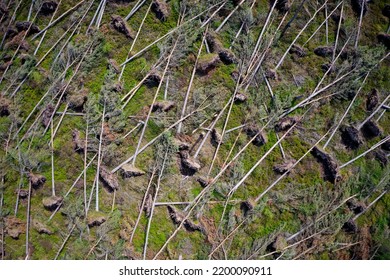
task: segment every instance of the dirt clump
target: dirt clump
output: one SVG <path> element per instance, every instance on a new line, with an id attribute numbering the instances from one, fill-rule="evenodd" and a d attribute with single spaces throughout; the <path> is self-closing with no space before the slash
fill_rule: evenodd
<path id="1" fill-rule="evenodd" d="M 367 11 L 367 0 L 351 0 L 351 5 L 353 10 L 356 15 L 356 16 L 360 17 L 363 8 L 363 14 L 364 16 Z"/>
<path id="2" fill-rule="evenodd" d="M 348 221 L 343 224 L 342 228 L 346 233 L 350 233 L 352 234 L 357 233 L 358 229 L 358 227 L 356 223 L 353 219 L 349 219 Z"/>
<path id="3" fill-rule="evenodd" d="M 175 102 L 171 101 L 168 101 L 164 100 L 162 101 L 157 101 L 153 104 L 152 111 L 153 112 L 159 111 L 162 112 L 167 112 L 171 110 L 175 107 Z"/>
<path id="4" fill-rule="evenodd" d="M 5 233 L 7 234 L 14 239 L 18 239 L 20 235 L 20 234 L 24 234 L 26 231 L 26 223 L 20 219 L 15 217 L 7 217 L 4 219 L 5 227 Z"/>
<path id="5" fill-rule="evenodd" d="M 356 215 L 362 213 L 364 210 L 365 212 L 366 206 L 362 203 L 360 202 L 355 199 L 351 199 L 346 202 L 347 207 Z"/>
<path id="6" fill-rule="evenodd" d="M 240 207 L 240 209 L 245 217 L 246 216 L 250 213 L 250 210 L 251 212 L 254 208 L 254 202 L 252 200 L 248 199 L 248 200 L 241 202 Z"/>
<path id="7" fill-rule="evenodd" d="M 74 146 L 74 150 L 77 152 L 83 153 L 85 149 L 85 140 L 80 138 L 80 133 L 76 128 L 72 133 L 72 141 Z"/>
<path id="8" fill-rule="evenodd" d="M 362 143 L 359 132 L 355 127 L 351 126 L 345 126 L 340 129 L 341 131 L 341 139 L 343 144 L 348 148 L 353 150 L 358 148 Z"/>
<path id="9" fill-rule="evenodd" d="M 148 76 L 145 81 L 144 84 L 149 87 L 149 88 L 156 87 L 160 84 L 161 80 L 161 75 L 156 71 L 152 71 Z"/>
<path id="10" fill-rule="evenodd" d="M 152 4 L 151 9 L 155 14 L 157 18 L 161 21 L 166 21 L 166 20 L 169 15 L 169 5 L 163 0 L 154 0 Z"/>
<path id="11" fill-rule="evenodd" d="M 369 95 L 367 96 L 366 103 L 366 107 L 367 111 L 371 111 L 375 109 L 379 102 L 378 90 L 377 89 L 373 89 Z"/>
<path id="12" fill-rule="evenodd" d="M 242 103 L 246 101 L 248 97 L 245 94 L 241 93 L 236 93 L 236 95 L 234 97 L 234 102 L 237 103 Z"/>
<path id="13" fill-rule="evenodd" d="M 28 35 L 34 34 L 40 32 L 40 31 L 39 27 L 35 24 L 31 22 L 27 21 L 18 21 L 20 22 L 16 22 L 15 26 L 19 33 L 20 32 L 29 30 L 28 31 Z"/>
<path id="14" fill-rule="evenodd" d="M 10 110 L 11 102 L 6 98 L 2 96 L 0 96 L 0 117 L 7 116 L 11 115 L 10 114 Z"/>
<path id="15" fill-rule="evenodd" d="M 390 19 L 390 4 L 387 4 L 382 10 L 382 14 L 386 17 Z"/>
<path id="16" fill-rule="evenodd" d="M 187 150 L 183 150 L 179 152 L 180 158 L 180 170 L 183 175 L 187 176 L 191 176 L 195 174 L 196 172 L 200 170 L 201 166 L 198 161 L 198 160 L 190 156 L 189 152 Z"/>
<path id="17" fill-rule="evenodd" d="M 290 0 L 278 0 L 275 7 L 280 13 L 285 13 L 289 11 L 291 7 L 291 5 Z M 270 0 L 270 5 L 273 6 L 276 0 Z"/>
<path id="18" fill-rule="evenodd" d="M 20 199 L 24 199 L 28 197 L 29 191 L 26 189 L 21 189 L 18 191 L 18 195 Z"/>
<path id="19" fill-rule="evenodd" d="M 377 35 L 378 42 L 386 46 L 387 49 L 390 49 L 390 34 L 384 33 L 382 32 Z"/>
<path id="20" fill-rule="evenodd" d="M 4 49 L 9 50 L 16 50 L 20 45 L 20 49 L 23 50 L 28 51 L 30 47 L 29 43 L 24 39 L 25 32 L 20 32 L 20 33 L 16 35 L 8 42 L 4 45 Z"/>
<path id="21" fill-rule="evenodd" d="M 38 174 L 35 174 L 31 172 L 27 175 L 32 187 L 35 189 L 37 189 L 42 186 L 43 186 L 46 181 L 46 177 L 42 175 Z"/>
<path id="22" fill-rule="evenodd" d="M 108 190 L 110 193 L 119 189 L 119 183 L 118 179 L 115 174 L 111 173 L 106 167 L 102 166 L 101 165 L 99 174 L 102 181 L 104 185 Z"/>
<path id="23" fill-rule="evenodd" d="M 190 219 L 186 219 L 184 222 L 185 216 L 185 215 L 177 209 L 175 207 L 168 205 L 167 207 L 169 215 L 172 220 L 174 224 L 178 225 L 182 223 L 184 221 L 183 225 L 186 230 L 190 232 L 196 231 L 200 231 L 203 232 L 203 227 L 200 225 L 196 224 L 192 221 Z"/>
<path id="24" fill-rule="evenodd" d="M 290 54 L 295 54 L 299 57 L 303 57 L 306 56 L 306 52 L 305 51 L 301 46 L 294 44 L 293 44 L 289 51 Z"/>
<path id="25" fill-rule="evenodd" d="M 314 53 L 318 56 L 323 57 L 328 57 L 332 55 L 334 50 L 334 48 L 330 46 L 321 46 L 314 49 Z"/>
<path id="26" fill-rule="evenodd" d="M 388 159 L 387 154 L 382 150 L 378 150 L 374 152 L 375 159 L 383 166 L 386 166 L 387 165 L 389 160 Z"/>
<path id="27" fill-rule="evenodd" d="M 144 206 L 143 211 L 145 211 L 145 215 L 148 219 L 150 217 L 151 213 L 151 211 L 153 203 L 153 199 L 152 194 L 148 193 L 150 194 L 147 194 L 147 196 Z"/>
<path id="28" fill-rule="evenodd" d="M 287 160 L 281 164 L 275 165 L 273 168 L 273 169 L 276 173 L 283 174 L 289 170 L 289 169 L 293 167 L 296 162 L 295 160 Z"/>
<path id="29" fill-rule="evenodd" d="M 42 223 L 35 219 L 33 220 L 32 221 L 32 225 L 39 234 L 45 234 L 49 235 L 53 234 L 53 231 L 51 230 Z"/>
<path id="30" fill-rule="evenodd" d="M 287 242 L 286 239 L 283 234 L 278 234 L 272 242 L 266 247 L 266 251 L 270 253 L 274 253 L 271 255 L 275 258 L 278 258 L 281 254 L 280 252 L 287 246 Z"/>
<path id="31" fill-rule="evenodd" d="M 197 181 L 200 185 L 201 187 L 206 188 L 212 181 L 211 177 L 210 179 L 208 179 L 203 177 L 199 177 L 197 180 Z"/>
<path id="32" fill-rule="evenodd" d="M 295 117 L 284 117 L 286 118 L 282 118 L 275 126 L 275 130 L 278 132 L 280 132 L 285 131 L 289 129 L 297 122 L 297 118 Z"/>
<path id="33" fill-rule="evenodd" d="M 254 137 L 255 137 L 253 141 L 252 140 L 252 144 L 256 146 L 260 146 L 264 145 L 267 141 L 267 139 L 264 133 L 255 125 L 247 125 L 244 130 L 247 136 L 252 139 Z"/>
<path id="34" fill-rule="evenodd" d="M 93 227 L 102 225 L 107 219 L 106 218 L 104 215 L 98 212 L 94 212 L 90 214 L 89 214 L 87 218 L 87 223 L 88 227 Z"/>
<path id="35" fill-rule="evenodd" d="M 361 130 L 365 138 L 370 139 L 374 138 L 381 135 L 382 133 L 381 129 L 380 128 L 376 123 L 376 122 L 369 120 L 362 126 Z"/>
<path id="36" fill-rule="evenodd" d="M 219 131 L 217 129 L 213 128 L 211 132 L 211 143 L 213 146 L 217 146 L 223 144 L 223 138 Z"/>
<path id="37" fill-rule="evenodd" d="M 88 91 L 85 89 L 81 89 L 76 92 L 72 92 L 67 98 L 68 99 L 69 107 L 78 112 L 80 112 L 82 111 L 84 106 L 88 99 Z"/>
<path id="38" fill-rule="evenodd" d="M 47 197 L 43 198 L 42 202 L 45 209 L 50 211 L 54 211 L 55 210 L 62 204 L 63 200 L 63 198 L 59 196 L 50 196 L 52 197 Z"/>
<path id="39" fill-rule="evenodd" d="M 316 147 L 314 147 L 311 152 L 311 153 L 321 164 L 323 168 L 324 172 L 324 179 L 332 183 L 336 183 L 339 179 L 340 178 L 338 172 L 338 166 L 335 160 L 328 154 Z"/>
<path id="40" fill-rule="evenodd" d="M 126 21 L 121 17 L 118 15 L 112 15 L 111 18 L 111 23 L 114 29 L 118 31 L 120 33 L 124 34 L 127 38 L 132 39 L 135 37 L 134 32 L 128 25 Z"/>
<path id="41" fill-rule="evenodd" d="M 136 177 L 144 175 L 145 173 L 144 171 L 136 167 L 131 164 L 124 164 L 121 168 L 122 173 L 125 178 Z"/>
<path id="42" fill-rule="evenodd" d="M 47 1 L 43 2 L 41 7 L 40 12 L 41 13 L 44 15 L 49 15 L 55 12 L 56 8 L 57 10 L 58 3 L 54 1 Z"/>
<path id="43" fill-rule="evenodd" d="M 199 58 L 196 69 L 198 73 L 202 75 L 206 75 L 212 70 L 216 68 L 220 61 L 219 55 L 217 54 L 208 54 Z"/>
<path id="44" fill-rule="evenodd" d="M 227 65 L 231 64 L 236 63 L 237 60 L 235 55 L 234 54 L 231 50 L 225 48 L 225 49 L 220 50 L 218 53 L 220 59 L 223 63 Z"/>
<path id="45" fill-rule="evenodd" d="M 42 118 L 41 122 L 42 124 L 45 128 L 48 127 L 51 121 L 52 116 L 54 112 L 54 108 L 50 103 L 45 109 L 42 114 Z"/>
<path id="46" fill-rule="evenodd" d="M 381 146 L 381 149 L 386 151 L 390 151 L 390 140 L 385 141 Z"/>

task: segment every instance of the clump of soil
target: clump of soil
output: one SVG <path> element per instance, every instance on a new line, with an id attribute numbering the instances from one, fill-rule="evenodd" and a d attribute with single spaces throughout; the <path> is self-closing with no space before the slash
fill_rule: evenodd
<path id="1" fill-rule="evenodd" d="M 136 167 L 131 164 L 124 164 L 121 168 L 122 173 L 125 178 L 136 177 L 144 175 L 145 173 L 144 171 Z"/>
<path id="2" fill-rule="evenodd" d="M 0 96 L 0 117 L 7 116 L 11 115 L 10 114 L 10 110 L 11 102 L 6 98 L 2 96 Z"/>
<path id="3" fill-rule="evenodd" d="M 168 101 L 165 100 L 161 101 L 156 101 L 153 105 L 152 112 L 161 111 L 163 112 L 167 112 L 171 110 L 175 107 L 175 102 L 171 101 Z"/>
<path id="4" fill-rule="evenodd" d="M 246 134 L 249 138 L 251 138 L 255 137 L 253 141 L 252 140 L 252 144 L 256 146 L 260 146 L 264 145 L 267 141 L 267 139 L 265 135 L 257 126 L 253 125 L 248 125 L 244 130 Z"/>
<path id="5" fill-rule="evenodd" d="M 370 139 L 374 138 L 381 135 L 382 133 L 380 127 L 373 121 L 369 120 L 362 126 L 361 130 L 365 138 Z"/>
<path id="6" fill-rule="evenodd" d="M 99 171 L 100 178 L 104 184 L 104 185 L 109 192 L 112 192 L 119 189 L 119 182 L 115 174 L 111 173 L 106 167 L 102 166 L 100 168 L 100 173 Z"/>
<path id="7" fill-rule="evenodd" d="M 337 168 L 338 166 L 335 160 L 328 154 L 316 147 L 314 147 L 311 152 L 314 157 L 321 163 L 323 168 L 325 177 L 324 179 L 332 183 L 336 183 L 338 181 L 339 177 L 338 171 Z"/>
<path id="8" fill-rule="evenodd" d="M 187 150 L 183 150 L 179 152 L 180 158 L 180 170 L 183 175 L 187 176 L 191 176 L 195 174 L 196 172 L 200 170 L 201 166 L 198 161 L 198 160 L 190 156 L 188 151 Z"/>
<path id="9" fill-rule="evenodd" d="M 295 44 L 290 48 L 289 53 L 291 54 L 295 54 L 299 57 L 303 57 L 306 56 L 306 52 L 305 51 L 301 46 Z"/>
<path id="10" fill-rule="evenodd" d="M 237 103 L 242 103 L 246 101 L 247 100 L 247 96 L 245 94 L 241 93 L 237 93 L 234 98 L 234 102 Z"/>
<path id="11" fill-rule="evenodd" d="M 379 161 L 379 162 L 382 166 L 386 166 L 388 163 L 388 158 L 386 153 L 382 150 L 378 150 L 374 152 L 375 159 Z"/>
<path id="12" fill-rule="evenodd" d="M 379 33 L 377 36 L 378 42 L 381 43 L 386 46 L 386 48 L 390 49 L 390 34 L 384 33 Z"/>
<path id="13" fill-rule="evenodd" d="M 154 0 L 151 7 L 152 10 L 155 14 L 157 18 L 161 21 L 165 21 L 169 15 L 169 7 L 165 0 Z"/>
<path id="14" fill-rule="evenodd" d="M 358 230 L 358 228 L 356 222 L 352 219 L 351 219 L 344 223 L 344 226 L 343 224 L 342 228 L 346 233 L 350 233 L 352 234 L 357 232 Z"/>
<path id="15" fill-rule="evenodd" d="M 45 1 L 44 3 L 43 1 L 40 12 L 41 13 L 44 15 L 49 15 L 55 12 L 56 9 L 58 5 L 57 2 L 53 1 Z"/>
<path id="16" fill-rule="evenodd" d="M 148 193 L 150 194 L 147 194 L 147 196 L 144 206 L 143 210 L 145 211 L 145 215 L 146 217 L 150 217 L 151 213 L 151 211 L 153 203 L 153 199 L 152 194 Z"/>
<path id="17" fill-rule="evenodd" d="M 217 54 L 208 54 L 199 58 L 197 65 L 197 72 L 202 75 L 207 75 L 211 70 L 215 69 L 218 64 L 220 61 L 219 55 Z"/>
<path id="18" fill-rule="evenodd" d="M 144 83 L 144 84 L 150 88 L 155 87 L 156 87 L 160 84 L 161 80 L 161 75 L 156 71 L 152 71 L 148 76 Z"/>
<path id="19" fill-rule="evenodd" d="M 346 204 L 351 211 L 356 215 L 362 213 L 366 208 L 366 206 L 362 203 L 358 201 L 355 199 L 349 199 Z"/>
<path id="20" fill-rule="evenodd" d="M 26 231 L 26 223 L 20 219 L 15 217 L 9 217 L 11 216 L 4 218 L 5 228 L 5 233 L 6 233 L 14 239 L 18 239 L 20 235 L 20 234 L 24 234 Z"/>
<path id="21" fill-rule="evenodd" d="M 45 128 L 49 126 L 52 116 L 54 112 L 54 108 L 50 103 L 45 109 L 42 115 L 42 121 L 41 119 L 42 124 Z"/>
<path id="22" fill-rule="evenodd" d="M 291 6 L 290 0 L 278 0 L 275 7 L 280 13 L 285 13 L 290 10 Z M 270 0 L 270 5 L 273 6 L 276 0 Z"/>
<path id="23" fill-rule="evenodd" d="M 132 39 L 135 37 L 134 32 L 128 25 L 126 21 L 121 17 L 118 15 L 112 15 L 111 18 L 111 23 L 114 29 L 118 31 L 120 33 L 124 34 L 127 38 Z"/>
<path id="24" fill-rule="evenodd" d="M 80 138 L 80 133 L 76 128 L 72 133 L 72 141 L 74 146 L 74 150 L 77 152 L 83 153 L 85 149 L 85 140 Z"/>
<path id="25" fill-rule="evenodd" d="M 29 31 L 28 35 L 29 35 L 40 32 L 40 31 L 39 27 L 35 24 L 31 22 L 27 21 L 18 21 L 20 22 L 16 22 L 15 26 L 19 33 L 20 32 L 29 30 L 28 33 Z"/>
<path id="26" fill-rule="evenodd" d="M 53 196 L 49 197 L 43 198 L 42 202 L 43 204 L 45 209 L 50 211 L 54 211 L 55 210 L 62 204 L 63 198 L 58 196 Z"/>
<path id="27" fill-rule="evenodd" d="M 213 146 L 217 146 L 223 144 L 223 140 L 222 136 L 217 129 L 213 128 L 211 132 L 211 143 Z"/>
<path id="28" fill-rule="evenodd" d="M 19 198 L 23 199 L 27 198 L 29 193 L 27 189 L 20 189 L 18 193 Z"/>
<path id="29" fill-rule="evenodd" d="M 330 46 L 322 46 L 315 48 L 314 51 L 315 54 L 322 57 L 328 57 L 332 55 L 333 53 L 334 48 Z"/>
<path id="30" fill-rule="evenodd" d="M 297 121 L 297 118 L 293 117 L 284 117 L 286 118 L 282 118 L 275 126 L 275 130 L 278 132 L 285 131 L 292 127 Z"/>
<path id="31" fill-rule="evenodd" d="M 346 126 L 341 128 L 341 139 L 344 145 L 348 148 L 353 150 L 358 148 L 362 143 L 359 132 L 355 127 L 351 126 Z"/>
<path id="32" fill-rule="evenodd" d="M 390 151 L 390 140 L 388 140 L 381 145 L 381 149 L 385 150 L 386 151 Z"/>
<path id="33" fill-rule="evenodd" d="M 46 178 L 42 175 L 38 174 L 34 174 L 31 172 L 28 174 L 28 178 L 31 184 L 31 185 L 34 189 L 38 189 L 39 187 L 43 186 L 46 181 Z"/>
<path id="34" fill-rule="evenodd" d="M 25 32 L 20 32 L 20 33 L 12 37 L 13 36 L 10 36 L 11 40 L 4 45 L 4 49 L 9 50 L 15 50 L 19 47 L 22 50 L 28 51 L 30 47 L 29 43 L 24 39 Z"/>
<path id="35" fill-rule="evenodd" d="M 172 220 L 174 224 L 178 225 L 182 223 L 185 218 L 185 215 L 179 211 L 179 210 L 172 206 L 168 205 L 167 207 L 169 215 Z M 203 231 L 203 227 L 200 225 L 196 224 L 192 221 L 188 219 L 186 219 L 183 224 L 184 228 L 188 231 L 190 232 L 197 231 Z"/>
<path id="36" fill-rule="evenodd" d="M 281 253 L 279 252 L 281 251 L 287 246 L 287 242 L 285 237 L 281 234 L 278 234 L 272 242 L 266 247 L 266 251 L 270 253 L 274 252 L 273 253 L 272 255 L 274 258 L 278 258 L 279 257 Z"/>
<path id="37" fill-rule="evenodd" d="M 247 216 L 250 212 L 251 211 L 254 209 L 254 202 L 249 199 L 248 200 L 241 202 L 240 206 L 240 210 L 242 211 L 244 216 Z"/>
<path id="38" fill-rule="evenodd" d="M 84 105 L 88 99 L 88 91 L 84 89 L 83 89 L 76 92 L 72 92 L 68 97 L 69 107 L 75 110 L 76 111 L 81 112 L 83 109 Z"/>
<path id="39" fill-rule="evenodd" d="M 273 169 L 276 173 L 283 174 L 289 170 L 296 162 L 295 160 L 288 160 L 281 164 L 279 164 L 274 166 Z"/>
<path id="40" fill-rule="evenodd" d="M 201 186 L 201 187 L 205 188 L 211 183 L 212 179 L 208 179 L 203 177 L 199 177 L 197 180 L 197 181 Z"/>
<path id="41" fill-rule="evenodd" d="M 225 49 L 220 50 L 218 53 L 220 59 L 223 63 L 227 65 L 232 64 L 236 62 L 236 58 L 234 54 L 231 50 L 225 48 Z"/>
<path id="42" fill-rule="evenodd" d="M 39 234 L 45 234 L 49 235 L 53 234 L 52 230 L 51 230 L 42 223 L 37 220 L 33 219 L 35 220 L 32 220 L 32 225 L 36 230 Z"/>
<path id="43" fill-rule="evenodd" d="M 374 88 L 368 96 L 366 102 L 366 109 L 369 111 L 371 111 L 375 109 L 379 102 L 378 90 Z"/>
<path id="44" fill-rule="evenodd" d="M 363 8 L 363 14 L 364 16 L 367 11 L 367 0 L 351 0 L 351 5 L 353 10 L 356 15 L 356 16 L 360 17 Z"/>
<path id="45" fill-rule="evenodd" d="M 90 213 L 87 218 L 87 223 L 88 227 L 93 227 L 102 225 L 107 219 L 106 218 L 102 213 L 96 212 L 92 212 L 94 213 Z"/>

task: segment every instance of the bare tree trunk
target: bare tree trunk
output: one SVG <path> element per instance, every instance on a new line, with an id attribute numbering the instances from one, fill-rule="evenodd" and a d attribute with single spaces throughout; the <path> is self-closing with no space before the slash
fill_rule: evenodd
<path id="1" fill-rule="evenodd" d="M 53 21 L 47 26 L 31 38 L 34 40 L 40 36 L 40 35 L 53 26 L 58 22 L 64 17 L 68 15 L 71 12 L 77 9 L 82 4 L 87 0 L 82 0 L 74 6 L 69 9 L 66 11 L 55 20 Z M 91 0 L 93 1 L 95 0 Z"/>
<path id="2" fill-rule="evenodd" d="M 138 216 L 134 226 L 133 229 L 132 233 L 130 237 L 129 242 L 131 244 L 135 234 L 137 228 L 142 215 L 142 214 L 145 204 L 148 194 L 152 184 L 152 181 L 154 177 L 156 170 L 154 167 L 146 190 L 144 196 L 143 200 L 141 204 Z"/>
<path id="3" fill-rule="evenodd" d="M 300 31 L 294 39 L 281 58 L 275 67 L 274 70 L 277 71 L 279 67 L 280 67 L 289 51 L 299 38 L 300 36 L 305 30 L 308 26 L 316 17 L 316 16 L 320 10 L 324 7 L 327 2 L 327 0 L 326 0 L 324 4 L 318 9 L 317 9 L 313 15 L 305 25 Z M 336 9 L 338 7 L 337 5 Z"/>
<path id="4" fill-rule="evenodd" d="M 63 242 L 60 248 L 57 252 L 55 256 L 54 260 L 58 260 L 57 259 L 64 248 L 70 237 L 74 230 L 76 226 L 76 224 L 74 224 L 69 232 L 67 236 Z"/>
<path id="5" fill-rule="evenodd" d="M 358 46 L 358 43 L 360 35 L 360 30 L 361 30 L 363 15 L 364 7 L 366 4 L 366 0 L 361 0 L 361 8 L 359 20 L 357 32 L 357 35 L 355 43 L 355 47 L 357 50 Z"/>
<path id="6" fill-rule="evenodd" d="M 101 129 L 99 143 L 98 154 L 98 158 L 96 175 L 95 179 L 96 187 L 96 200 L 95 209 L 98 213 L 99 209 L 99 179 L 100 169 L 100 165 L 102 158 L 102 147 L 103 137 L 104 125 L 105 111 L 106 105 L 104 100 L 104 105 L 103 110 L 101 124 Z"/>
<path id="7" fill-rule="evenodd" d="M 43 34 L 34 52 L 34 55 L 36 55 L 44 39 L 47 32 L 47 29 Z M 49 24 L 51 24 L 60 6 L 62 2 L 62 0 L 59 0 L 59 2 L 52 16 L 51 17 Z"/>
<path id="8" fill-rule="evenodd" d="M 151 224 L 154 212 L 155 205 L 160 187 L 161 180 L 164 170 L 167 157 L 168 150 L 166 150 L 165 153 L 164 159 L 161 168 L 160 173 L 157 179 L 157 185 L 150 212 L 150 217 L 149 217 L 146 231 L 144 248 L 143 251 L 143 260 L 145 260 L 147 251 L 148 241 L 150 229 Z M 147 194 L 146 192 L 146 194 L 145 197 Z"/>
<path id="9" fill-rule="evenodd" d="M 30 222 L 30 218 L 31 200 L 31 182 L 29 181 L 28 197 L 27 212 L 26 232 L 26 240 L 25 244 L 26 250 L 25 248 L 26 259 L 29 259 L 30 252 L 29 251 L 29 240 Z"/>

